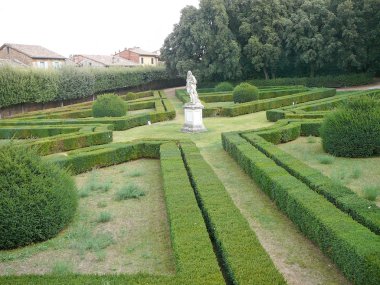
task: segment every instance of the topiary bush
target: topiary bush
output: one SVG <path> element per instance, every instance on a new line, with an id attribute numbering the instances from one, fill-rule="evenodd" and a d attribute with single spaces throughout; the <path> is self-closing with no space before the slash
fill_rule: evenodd
<path id="1" fill-rule="evenodd" d="M 93 103 L 92 108 L 93 117 L 117 117 L 124 116 L 126 113 L 126 108 L 124 102 L 120 97 L 115 94 L 103 94 L 105 95 L 98 96 L 96 101 Z"/>
<path id="2" fill-rule="evenodd" d="M 380 154 L 380 103 L 371 97 L 365 96 L 357 99 L 346 102 L 335 111 L 326 116 L 324 121 L 321 126 L 320 133 L 322 140 L 322 145 L 325 151 L 335 156 L 346 157 L 368 157 L 376 154 Z"/>
<path id="3" fill-rule="evenodd" d="M 77 206 L 78 200 L 76 188 L 72 178 L 66 171 L 61 169 L 57 166 L 42 160 L 35 150 L 28 149 L 24 147 L 8 144 L 0 148 L 0 249 L 11 249 L 46 240 L 55 236 L 71 221 L 75 213 Z"/>
<path id="4" fill-rule="evenodd" d="M 248 83 L 241 83 L 234 88 L 233 93 L 233 101 L 236 103 L 242 103 L 257 100 L 259 99 L 259 92 L 258 88 Z"/>
<path id="5" fill-rule="evenodd" d="M 233 91 L 234 88 L 232 84 L 228 82 L 222 82 L 218 84 L 215 87 L 215 91 L 218 92 L 229 91 Z"/>

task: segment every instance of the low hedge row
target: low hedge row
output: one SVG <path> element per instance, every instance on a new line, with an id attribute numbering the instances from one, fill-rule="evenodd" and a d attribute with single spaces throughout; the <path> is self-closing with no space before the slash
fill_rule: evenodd
<path id="1" fill-rule="evenodd" d="M 352 74 L 332 76 L 331 75 L 327 76 L 308 77 L 298 78 L 279 78 L 266 80 L 262 79 L 258 79 L 250 80 L 249 82 L 257 86 L 265 86 L 288 85 L 301 85 L 311 87 L 326 87 L 335 88 L 352 86 L 369 84 L 373 82 L 373 74 L 365 73 L 359 74 Z"/>
<path id="2" fill-rule="evenodd" d="M 75 127 L 66 126 L 62 127 L 52 126 L 42 126 L 37 127 L 33 126 L 18 126 L 16 127 L 12 126 L 8 127 L 4 126 L 0 128 L 0 139 L 19 139 L 38 138 L 49 137 L 62 134 L 66 134 L 76 132 L 80 130 L 80 127 L 75 126 Z"/>
<path id="3" fill-rule="evenodd" d="M 324 253 L 334 261 L 346 276 L 350 280 L 357 284 L 380 284 L 380 237 L 355 221 L 348 215 L 342 212 L 320 195 L 313 191 L 306 185 L 290 174 L 236 133 L 222 133 L 223 147 L 260 186 L 262 190 L 268 194 L 281 210 L 285 212 L 304 234 L 318 245 Z"/>
<path id="4" fill-rule="evenodd" d="M 111 91 L 119 89 L 137 86 L 151 82 L 162 81 L 166 81 L 170 78 L 164 67 L 153 67 L 135 68 L 129 69 L 125 68 L 93 69 L 66 67 L 56 70 L 47 70 L 25 69 L 7 66 L 0 67 L 0 108 L 21 103 L 34 102 L 47 102 L 61 100 L 84 98 L 96 93 Z"/>
<path id="5" fill-rule="evenodd" d="M 269 110 L 266 113 L 267 120 L 274 122 L 280 119 L 289 118 L 321 118 L 327 113 L 324 111 L 328 111 L 332 109 L 346 101 L 360 96 L 364 96 L 368 95 L 375 98 L 380 98 L 380 90 L 368 90 L 364 91 L 356 91 L 348 93 L 340 94 L 338 93 L 337 95 L 330 98 L 326 98 L 310 102 L 307 102 L 290 106 L 286 106 L 279 109 L 275 109 Z"/>
<path id="6" fill-rule="evenodd" d="M 251 229 L 248 223 L 236 207 L 222 184 L 209 165 L 205 162 L 194 143 L 181 143 L 180 146 L 183 158 L 193 187 L 209 231 L 216 246 L 216 250 L 222 262 L 222 266 L 225 272 L 227 284 L 286 284 L 284 279 L 277 269 Z"/>
<path id="7" fill-rule="evenodd" d="M 143 125 L 146 125 L 149 120 L 152 124 L 153 123 L 166 120 L 170 120 L 174 118 L 176 114 L 174 108 L 168 99 L 163 98 L 154 102 L 156 108 L 155 112 L 133 115 L 129 115 L 122 117 L 108 118 L 110 117 L 100 118 L 89 118 L 67 119 L 40 119 L 20 118 L 16 119 L 0 120 L 0 128 L 3 126 L 8 126 L 31 125 L 29 126 L 38 125 L 54 125 L 77 124 L 88 124 L 92 125 L 97 124 L 112 124 L 117 131 L 124 130 Z"/>
<path id="8" fill-rule="evenodd" d="M 342 211 L 348 213 L 352 218 L 368 228 L 376 234 L 380 234 L 380 210 L 376 205 L 376 204 L 358 196 L 358 195 L 348 188 L 333 181 L 316 170 L 308 166 L 302 162 L 273 145 L 273 144 L 258 136 L 260 134 L 250 133 L 245 133 L 241 135 L 255 147 L 286 170 L 292 175 L 307 185 L 312 190 L 322 195 Z M 296 125 L 299 127 L 300 123 L 294 123 L 287 126 Z"/>
<path id="9" fill-rule="evenodd" d="M 334 96 L 336 92 L 335 89 L 321 88 L 313 89 L 309 91 L 299 93 L 280 97 L 278 98 L 274 98 L 261 100 L 239 104 L 235 104 L 234 106 L 230 107 L 223 107 L 220 116 L 230 116 L 230 117 L 242 115 L 280 107 L 290 105 L 295 102 L 299 103 L 309 101 L 316 100 L 328 97 Z"/>

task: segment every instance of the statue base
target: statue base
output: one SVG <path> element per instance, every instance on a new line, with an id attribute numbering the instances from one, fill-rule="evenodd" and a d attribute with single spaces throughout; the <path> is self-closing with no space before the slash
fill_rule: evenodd
<path id="1" fill-rule="evenodd" d="M 207 131 L 207 130 L 203 124 L 203 122 L 202 111 L 204 107 L 203 105 L 199 103 L 196 104 L 192 103 L 188 103 L 184 105 L 185 122 L 181 130 L 182 132 L 191 133 L 203 132 Z"/>

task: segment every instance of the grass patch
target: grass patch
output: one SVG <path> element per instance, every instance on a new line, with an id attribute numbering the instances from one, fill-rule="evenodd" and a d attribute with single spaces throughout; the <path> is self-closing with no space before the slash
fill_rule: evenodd
<path id="1" fill-rule="evenodd" d="M 65 261 L 58 261 L 54 263 L 51 269 L 51 273 L 54 275 L 64 275 L 71 274 L 73 271 L 74 266 L 73 265 L 71 262 Z"/>
<path id="2" fill-rule="evenodd" d="M 307 143 L 316 143 L 317 142 L 317 138 L 313 136 L 309 136 L 308 138 L 307 136 Z"/>
<path id="3" fill-rule="evenodd" d="M 104 208 L 108 206 L 106 205 L 108 205 L 106 201 L 100 201 L 97 203 L 97 207 L 100 208 Z"/>
<path id="4" fill-rule="evenodd" d="M 363 191 L 363 196 L 367 199 L 371 201 L 375 201 L 380 194 L 380 185 L 374 185 L 372 186 L 368 186 L 364 187 L 362 191 Z"/>
<path id="5" fill-rule="evenodd" d="M 128 175 L 131 177 L 139 177 L 143 175 L 144 174 L 140 171 L 138 170 L 134 170 Z"/>
<path id="6" fill-rule="evenodd" d="M 145 194 L 137 185 L 133 184 L 128 184 L 120 189 L 120 190 L 116 192 L 115 196 L 115 200 L 118 201 L 129 199 L 134 199 L 139 198 L 143 196 L 145 196 Z"/>
<path id="7" fill-rule="evenodd" d="M 332 164 L 334 161 L 334 157 L 333 157 L 329 155 L 320 155 L 316 157 L 318 158 L 316 159 L 320 162 L 318 163 L 325 164 Z"/>
<path id="8" fill-rule="evenodd" d="M 100 223 L 104 223 L 108 222 L 112 219 L 112 215 L 108 212 L 101 212 L 98 217 L 96 221 L 96 222 Z"/>

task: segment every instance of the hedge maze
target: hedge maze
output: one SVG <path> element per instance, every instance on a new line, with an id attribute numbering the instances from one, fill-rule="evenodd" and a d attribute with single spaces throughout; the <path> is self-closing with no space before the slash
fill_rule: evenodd
<path id="1" fill-rule="evenodd" d="M 10 140 L 37 147 L 41 155 L 45 155 L 45 159 L 71 171 L 75 175 L 100 167 L 105 167 L 143 158 L 160 159 L 166 209 L 168 216 L 172 248 L 175 259 L 175 275 L 130 274 L 110 275 L 92 275 L 70 274 L 64 277 L 53 275 L 0 276 L 0 284 L 191 284 L 286 284 L 285 279 L 275 266 L 248 223 L 234 203 L 223 184 L 203 158 L 194 142 L 169 138 L 160 140 L 143 139 L 125 143 L 111 143 L 113 131 L 125 130 L 150 123 L 173 119 L 176 115 L 173 106 L 161 90 L 121 95 L 128 111 L 126 116 L 111 118 L 92 118 L 91 101 L 55 109 L 26 113 L 7 120 L 0 120 L 0 139 Z M 200 89 L 199 96 L 206 107 L 203 113 L 207 116 L 235 116 L 266 110 L 268 120 L 277 121 L 272 127 L 249 131 L 222 133 L 222 146 L 299 229 L 302 233 L 316 244 L 322 252 L 334 261 L 346 277 L 355 284 L 380 284 L 380 211 L 376 204 L 365 199 L 276 147 L 276 144 L 287 142 L 302 136 L 318 136 L 323 115 L 343 101 L 365 95 L 370 95 L 380 99 L 380 91 L 363 91 L 346 93 L 335 96 L 335 89 L 279 86 L 260 88 L 260 100 L 247 103 L 208 107 L 208 103 L 227 103 L 233 100 L 231 92 L 216 92 L 212 89 Z M 185 102 L 184 90 L 177 90 L 176 96 Z"/>
<path id="2" fill-rule="evenodd" d="M 222 137 L 223 147 L 237 162 L 246 173 L 259 184 L 261 188 L 307 237 L 317 244 L 323 252 L 333 260 L 346 276 L 350 280 L 356 284 L 380 284 L 380 210 L 374 203 L 361 198 L 349 189 L 333 181 L 316 170 L 306 165 L 292 156 L 277 148 L 275 144 L 286 142 L 295 139 L 300 136 L 317 135 L 321 120 L 284 119 L 279 121 L 272 127 L 255 131 L 223 133 Z"/>

